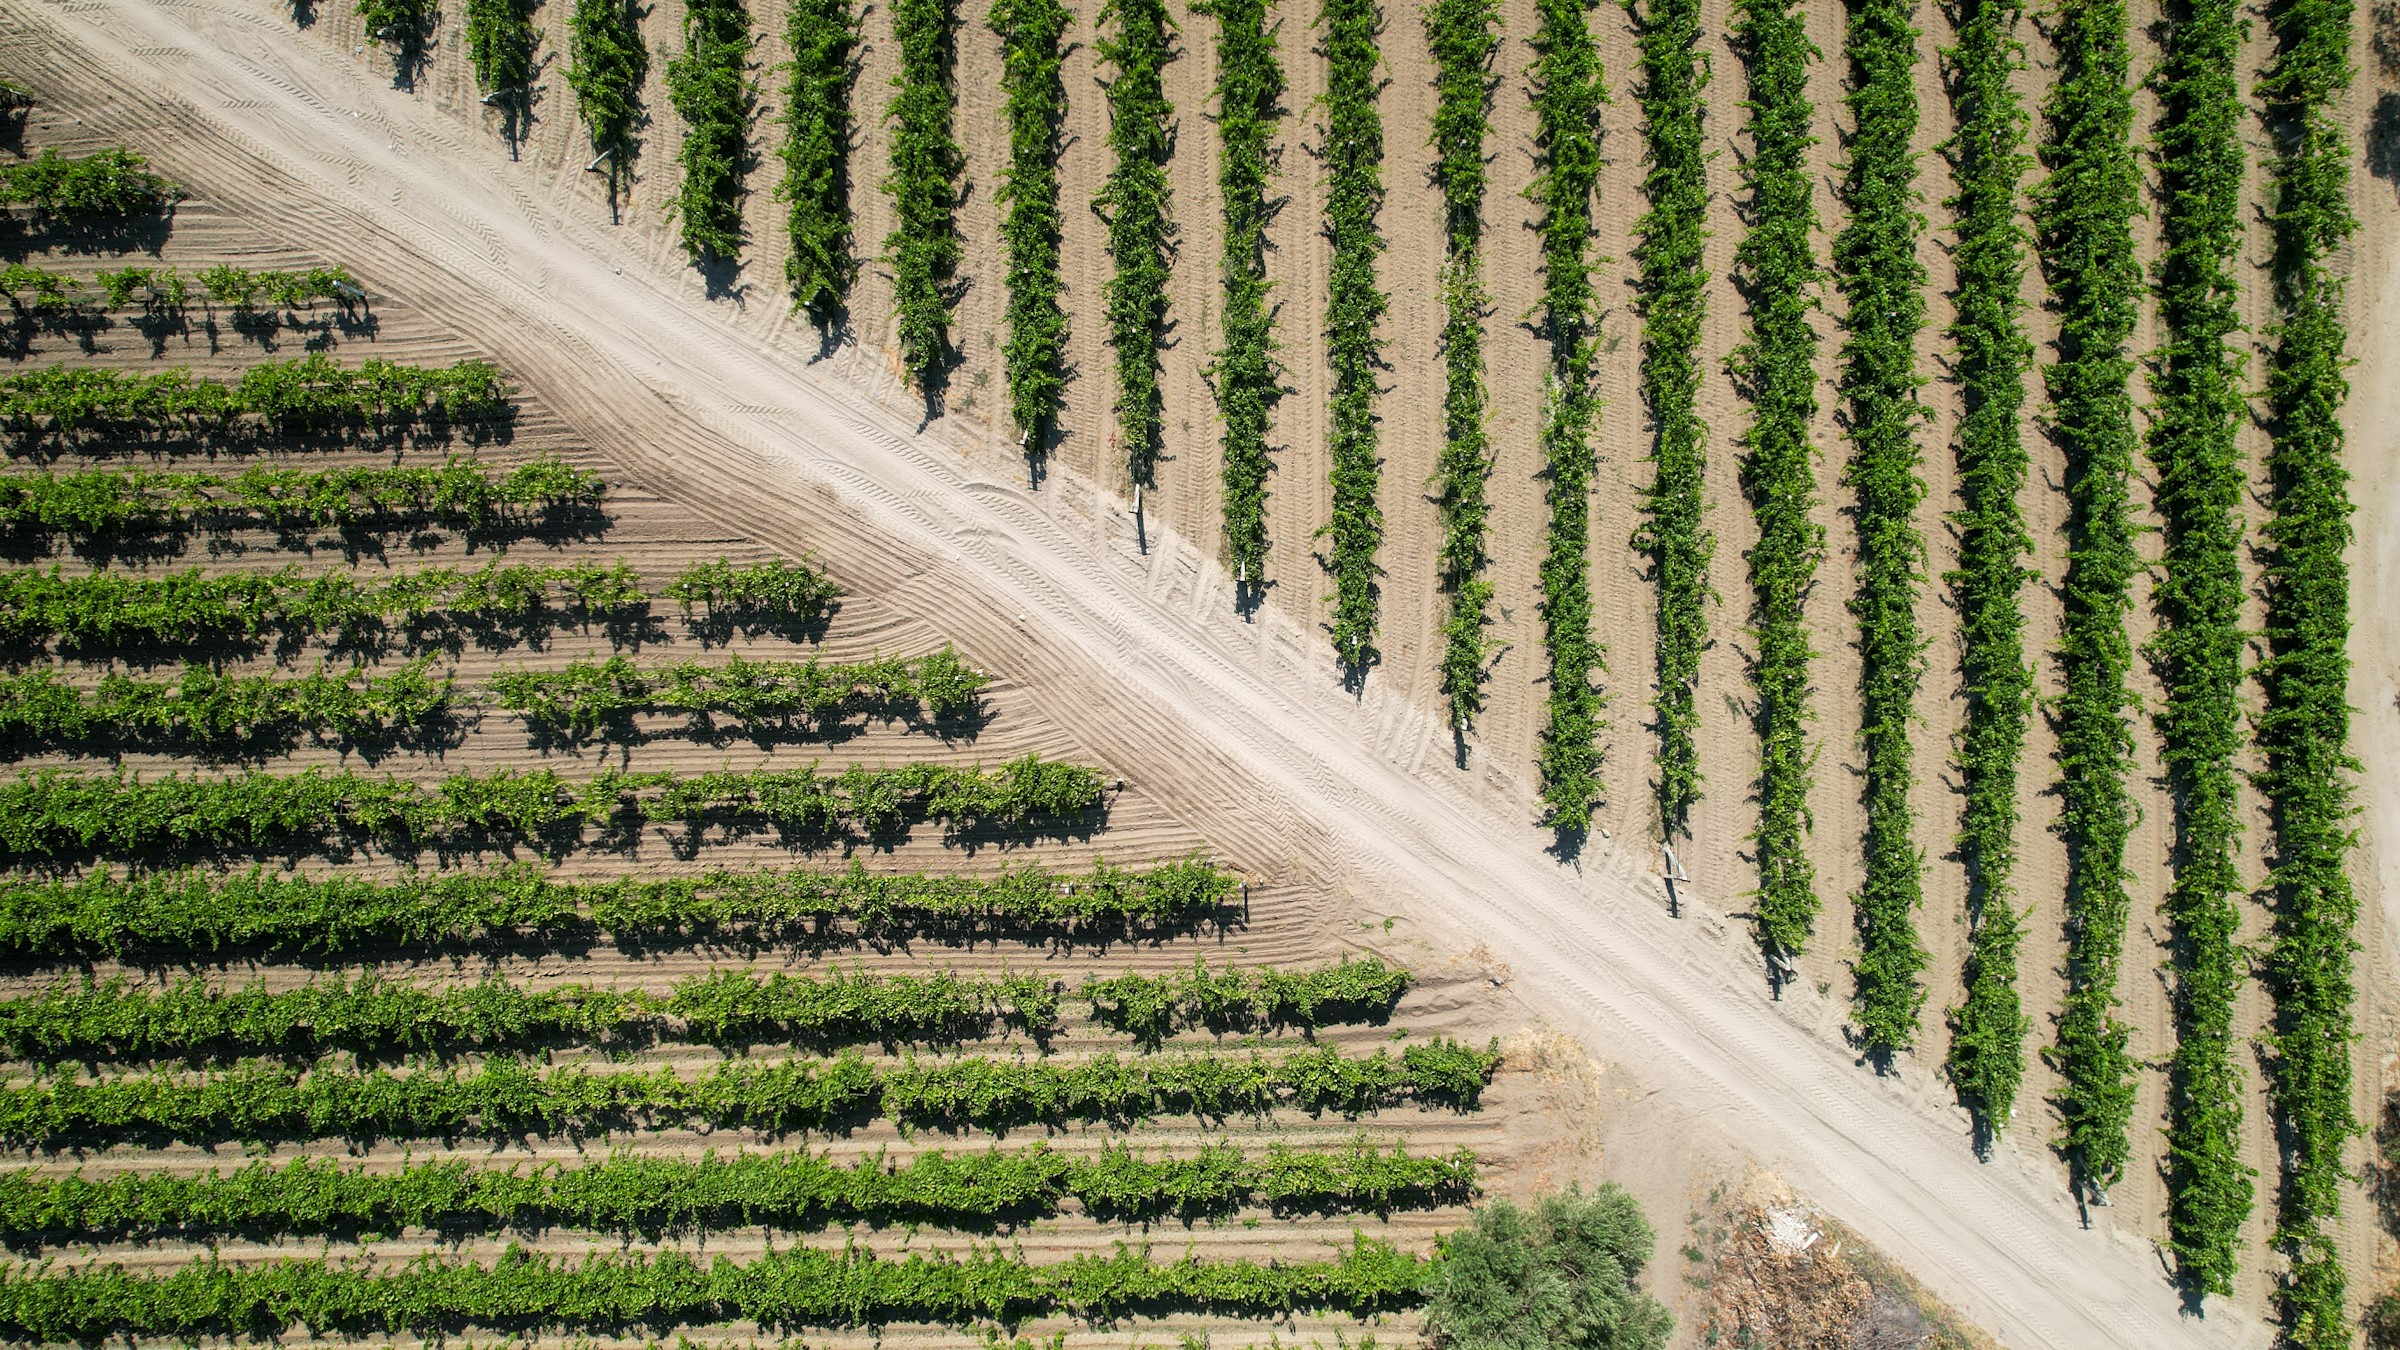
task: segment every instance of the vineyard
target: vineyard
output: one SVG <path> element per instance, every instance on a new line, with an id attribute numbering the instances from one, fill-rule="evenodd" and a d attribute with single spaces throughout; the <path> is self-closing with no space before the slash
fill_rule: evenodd
<path id="1" fill-rule="evenodd" d="M 1616 1223 L 1545 1190 L 1633 1171 L 1682 1336 L 1741 1341 L 1707 1204 L 1720 1160 L 1626 1160 L 1545 1115 L 1573 1080 L 1497 1009 L 1691 1010 L 1640 980 L 1515 980 L 1619 936 L 1832 1057 L 1775 1092 L 1818 1092 L 1934 1134 L 1963 1173 L 2058 1221 L 2100 1283 L 2179 1301 L 2193 1331 L 2313 1349 L 2400 1327 L 2370 1137 L 2386 1152 L 2383 119 L 2400 96 L 2400 18 L 2318 0 L 713 0 L 255 6 L 275 49 L 356 71 L 326 151 L 364 216 L 422 219 L 443 250 L 400 266 L 287 188 L 257 219 L 175 112 L 114 117 L 33 40 L 0 36 L 0 1330 L 21 1337 L 1483 1343 L 1451 1272 L 1531 1269 L 1535 1248 Z M 618 330 L 551 350 L 493 314 L 552 304 Z M 1953 1179 L 1864 1229 L 1985 1222 Z M 1902 1249 L 2016 1336 L 2048 1314 Z M 1626 1082 L 1752 1044 L 1627 1040 Z M 424 204 L 427 158 L 473 163 L 455 220 Z M 679 367 L 721 337 L 760 363 L 714 384 Z M 1863 1192 L 1803 1196 L 1862 1244 Z M 499 268 L 525 285 L 461 299 L 455 278 Z M 1675 1109 L 1713 1110 L 1708 1075 L 1676 1079 Z"/>
<path id="2" fill-rule="evenodd" d="M 5 277 L 28 326 L 24 358 L 0 376 L 0 732 L 10 764 L 0 775 L 0 1145 L 0 1320 L 9 1336 L 261 1335 L 272 1321 L 334 1339 L 537 1333 L 635 1342 L 662 1332 L 711 1341 L 922 1326 L 972 1338 L 1100 1326 L 1285 1327 L 1340 1338 L 1374 1317 L 1414 1319 L 1439 1296 L 1439 1242 L 1525 1153 L 1509 1123 L 1539 1119 L 1472 968 L 1328 940 L 1308 887 L 1252 878 L 1142 791 L 1137 766 L 1040 723 L 1019 680 L 789 537 L 774 550 L 712 530 L 583 442 L 501 365 L 467 354 L 391 279 L 253 250 L 234 266 L 175 247 L 125 260 L 38 254 Z M 749 117 L 777 16 L 732 5 L 689 9 L 655 115 Z M 1025 158 L 1006 209 L 1056 219 L 1068 12 L 1010 4 L 990 21 L 1014 46 Z M 670 178 L 679 251 L 724 264 L 766 242 L 742 224 L 742 127 L 712 146 L 693 128 L 622 187 Z M 797 150 L 784 208 L 838 224 L 800 307 L 834 323 L 849 302 L 848 144 Z M 1108 31 L 1137 160 L 1114 202 L 1163 186 L 1168 109 L 1155 101 L 1164 9 Z M 1262 155 L 1281 108 L 1264 11 L 1248 16 L 1254 83 L 1234 86 Z M 845 10 L 808 88 L 843 98 L 864 36 Z M 1014 391 L 1055 405 L 1066 387 L 1062 327 L 1050 333 L 1049 378 Z M 1249 249 L 1263 267 L 1268 166 L 1259 162 Z M 362 315 L 373 284 L 374 325 L 296 324 L 316 308 Z M 212 340 L 200 335 L 214 312 L 270 315 Z M 478 9 L 479 42 L 505 42 L 509 14 Z M 1054 250 L 1047 313 L 1063 319 Z M 1665 1321 L 1622 1277 L 1617 1296 Z"/>

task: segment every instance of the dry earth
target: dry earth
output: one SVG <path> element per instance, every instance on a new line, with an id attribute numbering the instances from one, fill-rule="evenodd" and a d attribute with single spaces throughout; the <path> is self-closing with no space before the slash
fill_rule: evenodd
<path id="1" fill-rule="evenodd" d="M 1175 180 L 1182 227 L 1167 408 L 1172 452 L 1143 553 L 1108 468 L 1108 354 L 1083 322 L 1062 474 L 1030 492 L 997 413 L 996 53 L 974 14 L 962 28 L 962 131 L 973 181 L 962 349 L 949 415 L 927 427 L 879 341 L 890 302 L 871 273 L 858 299 L 862 332 L 827 359 L 777 296 L 776 204 L 754 192 L 748 289 L 712 303 L 660 215 L 676 131 L 662 99 L 627 223 L 610 229 L 563 91 L 564 6 L 545 7 L 552 75 L 539 136 L 516 165 L 481 128 L 452 26 L 418 92 L 387 90 L 388 64 L 336 5 L 306 34 L 270 5 L 83 2 L 26 7 L 9 63 L 179 176 L 463 335 L 539 393 L 561 434 L 662 501 L 651 538 L 683 549 L 716 533 L 818 552 L 855 595 L 869 643 L 950 637 L 976 664 L 1008 673 L 994 730 L 957 755 L 1076 750 L 1133 780 L 1108 846 L 1147 852 L 1203 839 L 1288 895 L 1329 895 L 1328 926 L 1397 915 L 1404 946 L 1427 954 L 1484 944 L 1523 1004 L 1608 1059 L 1618 1107 L 1603 1142 L 1662 1222 L 1683 1203 L 1686 1177 L 1738 1154 L 1769 1164 L 2012 1345 L 2258 1343 L 2265 1271 L 2203 1320 L 2179 1316 L 2148 1247 L 2161 1206 L 2148 1127 L 2115 1208 L 2083 1229 L 2042 1146 L 2047 1111 L 2032 1105 L 1995 1161 L 1975 1165 L 1942 1085 L 1919 1064 L 1877 1081 L 1842 1048 L 1845 905 L 1859 820 L 1842 765 L 1856 665 L 1842 634 L 1847 530 L 1831 475 L 1840 446 L 1826 414 L 1828 565 L 1818 592 L 1826 764 L 1816 802 L 1827 913 L 1801 989 L 1769 1005 L 1739 922 L 1748 738 L 1739 717 L 1738 596 L 1747 517 L 1723 464 L 1741 411 L 1720 380 L 1710 386 L 1721 632 L 1705 678 L 1709 782 L 1684 918 L 1669 920 L 1648 858 L 1642 715 L 1649 600 L 1625 546 L 1641 467 L 1632 316 L 1612 270 L 1605 465 L 1593 536 L 1617 699 L 1609 835 L 1574 867 L 1544 862 L 1521 777 L 1538 713 L 1532 570 L 1541 491 L 1531 472 L 1538 361 L 1515 318 L 1534 301 L 1524 69 L 1531 3 L 1506 5 L 1490 228 L 1496 571 L 1505 609 L 1494 708 L 1468 772 L 1456 772 L 1431 697 L 1433 511 L 1415 497 L 1439 442 L 1429 315 L 1439 224 L 1423 176 L 1429 65 L 1412 12 L 1394 12 L 1386 34 L 1392 388 L 1385 400 L 1386 666 L 1355 701 L 1334 684 L 1307 537 L 1324 514 L 1320 343 L 1310 314 L 1323 279 L 1311 100 L 1322 78 L 1300 14 L 1282 28 L 1291 88 L 1275 261 L 1295 395 L 1281 404 L 1275 604 L 1252 625 L 1232 617 L 1230 579 L 1216 567 L 1213 420 L 1198 369 L 1216 338 L 1209 23 L 1187 15 L 1169 92 L 1183 111 Z M 2400 299 L 2389 183 L 2368 182 L 2357 260 L 2360 688 L 2369 990 L 2360 1105 L 2376 1099 L 2392 1031 L 2387 834 L 2400 820 L 2387 766 L 2400 751 L 2387 601 L 2390 317 Z M 1106 265 L 1097 222 L 1077 206 L 1099 187 L 1104 127 L 1088 39 L 1070 61 L 1067 276 L 1087 307 Z M 2028 1003 L 2052 1003 L 2058 864 L 2037 732 L 2027 776 Z M 1611 114 L 1600 248 L 1622 259 L 1638 201 L 1639 147 L 1623 85 L 1632 47 L 1614 7 L 1595 12 L 1621 103 Z M 861 96 L 860 240 L 869 247 L 887 230 L 877 107 L 895 62 L 885 9 L 874 8 Z M 1935 852 L 1925 929 L 1936 956 L 1933 1008 L 1949 998 L 1964 931 L 1955 866 Z M 1947 612 L 1929 604 L 1936 658 L 1922 705 L 1932 748 L 1953 723 Z M 2137 943 L 2126 995 L 2146 1051 L 2169 1045 L 2162 1000 Z M 2134 853 L 2140 895 L 2162 890 L 2166 803 L 2152 790 Z M 1740 68 L 1714 38 L 1714 139 L 1732 149 Z M 1928 524 L 1942 568 L 1945 422 L 1928 431 Z M 1709 370 L 1739 334 L 1732 293 L 1719 287 L 1703 351 Z M 1920 808 L 1935 845 L 1955 805 L 1929 753 Z M 1722 156 L 1713 273 L 1736 241 Z M 2361 1196 L 2349 1248 L 2363 1277 L 2377 1239 Z M 662 66 L 681 14 L 666 2 L 647 25 Z M 1833 162 L 1836 70 L 1824 67 L 1820 132 Z M 1945 113 L 1928 60 L 1924 145 L 1944 134 Z M 759 6 L 764 60 L 780 59 L 780 6 Z M 2037 540 L 2056 537 L 2055 492 L 2031 495 Z M 1816 13 L 1818 45 L 1838 52 L 1836 11 Z M 1926 156 L 1927 199 L 1945 196 L 1939 158 Z M 2271 1174 L 2271 1143 L 2253 1126 L 2253 1163 Z M 2054 626 L 2055 607 L 2036 591 L 2034 632 Z M 2037 439 L 2037 485 L 2060 469 Z M 2155 1077 L 2136 1122 L 2157 1119 Z"/>

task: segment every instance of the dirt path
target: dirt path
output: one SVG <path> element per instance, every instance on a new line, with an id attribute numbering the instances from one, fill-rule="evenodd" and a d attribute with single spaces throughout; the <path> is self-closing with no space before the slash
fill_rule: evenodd
<path id="1" fill-rule="evenodd" d="M 1028 701 L 1082 734 L 1138 794 L 1156 794 L 1231 853 L 1289 859 L 1286 873 L 1461 946 L 1486 943 L 1533 1007 L 1644 1082 L 1654 1105 L 1755 1153 L 2012 1345 L 2058 1347 L 2264 1345 L 2267 1329 L 2241 1309 L 2212 1306 L 2205 1321 L 2182 1316 L 2146 1244 L 2105 1224 L 2085 1232 L 2049 1169 L 2026 1149 L 1977 1166 L 1939 1083 L 1921 1069 L 1875 1080 L 1839 1047 L 1840 1004 L 1803 992 L 1777 1007 L 1763 1001 L 1746 940 L 1728 925 L 1671 921 L 1642 862 L 1597 842 L 1577 869 L 1546 862 L 1519 784 L 1493 772 L 1452 773 L 1436 719 L 1379 687 L 1357 702 L 1342 695 L 1315 633 L 1272 613 L 1247 626 L 1228 615 L 1229 581 L 1192 546 L 1153 527 L 1145 556 L 1122 504 L 1063 474 L 1032 495 L 1007 451 L 967 452 L 922 435 L 887 373 L 869 358 L 803 364 L 812 347 L 762 286 L 745 309 L 702 302 L 698 283 L 595 220 L 556 185 L 538 201 L 497 147 L 296 34 L 274 6 L 79 0 L 18 9 L 38 56 L 27 74 L 151 120 L 143 142 L 168 172 L 251 191 L 230 204 L 338 249 L 363 277 L 469 334 L 645 485 L 750 536 L 823 553 L 851 588 L 915 608 L 975 661 L 1025 684 Z"/>

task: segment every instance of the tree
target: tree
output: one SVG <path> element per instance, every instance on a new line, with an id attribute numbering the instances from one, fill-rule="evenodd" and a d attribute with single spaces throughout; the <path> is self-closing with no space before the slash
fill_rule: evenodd
<path id="1" fill-rule="evenodd" d="M 1503 1198 L 1477 1211 L 1470 1226 L 1444 1238 L 1425 1324 L 1433 1344 L 1447 1350 L 1656 1350 L 1666 1344 L 1673 1326 L 1671 1313 L 1635 1284 L 1654 1247 L 1654 1234 L 1633 1198 L 1612 1182 L 1587 1195 L 1575 1186 L 1524 1211 Z"/>

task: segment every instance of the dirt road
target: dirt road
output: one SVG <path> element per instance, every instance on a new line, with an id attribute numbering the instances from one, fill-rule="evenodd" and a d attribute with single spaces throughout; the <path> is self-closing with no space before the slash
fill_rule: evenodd
<path id="1" fill-rule="evenodd" d="M 921 431 L 889 377 L 864 357 L 807 364 L 814 338 L 790 326 L 767 278 L 740 304 L 706 301 L 697 280 L 638 250 L 575 203 L 536 197 L 499 148 L 296 33 L 277 7 L 144 0 L 21 5 L 38 81 L 153 120 L 143 144 L 165 169 L 337 254 L 375 286 L 443 318 L 501 360 L 634 478 L 756 538 L 824 553 L 851 587 L 916 605 L 981 666 L 1006 669 L 1131 786 L 1164 799 L 1211 837 L 1460 945 L 1486 944 L 1533 1008 L 1627 1071 L 1674 1114 L 1735 1141 L 1906 1264 L 1940 1294 L 2014 1346 L 2264 1345 L 2266 1328 L 2238 1308 L 2185 1317 L 2145 1245 L 2106 1226 L 2086 1231 L 2033 1148 L 1978 1166 L 1933 1076 L 1918 1068 L 1877 1081 L 1828 1034 L 1841 1010 L 1803 991 L 1781 1007 L 1766 1004 L 1738 931 L 1669 919 L 1642 862 L 1598 842 L 1576 869 L 1547 859 L 1519 784 L 1481 770 L 1454 771 L 1439 722 L 1374 684 L 1356 700 L 1341 692 L 1320 637 L 1270 613 L 1247 625 L 1231 614 L 1229 581 L 1188 545 L 1153 529 L 1144 554 L 1121 504 L 1063 475 L 1033 494 L 1006 450 L 968 452 Z"/>

